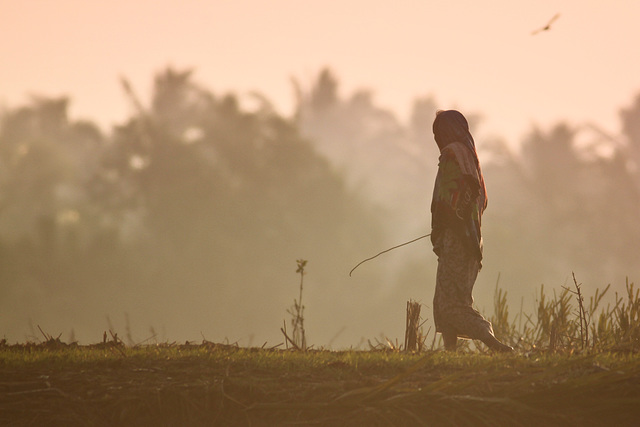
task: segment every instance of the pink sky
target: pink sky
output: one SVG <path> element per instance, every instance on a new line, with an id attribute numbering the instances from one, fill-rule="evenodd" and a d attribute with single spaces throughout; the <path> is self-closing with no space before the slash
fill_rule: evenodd
<path id="1" fill-rule="evenodd" d="M 433 94 L 443 107 L 484 113 L 483 134 L 499 134 L 514 143 L 536 123 L 545 128 L 562 119 L 574 124 L 594 122 L 614 133 L 619 131 L 618 110 L 629 105 L 640 90 L 640 57 L 635 47 L 640 39 L 640 2 L 619 0 L 606 2 L 575 0 L 523 2 L 510 1 L 349 0 L 333 1 L 273 0 L 200 1 L 136 0 L 102 2 L 86 0 L 0 1 L 0 105 L 10 109 L 27 102 L 29 94 L 72 96 L 71 116 L 95 120 L 106 129 L 132 113 L 117 80 L 120 75 L 127 76 L 143 97 L 148 97 L 154 73 L 166 66 L 196 69 L 195 79 L 215 93 L 261 91 L 285 114 L 290 114 L 294 95 L 288 78 L 295 75 L 306 87 L 322 66 L 330 66 L 340 78 L 343 96 L 363 87 L 373 89 L 378 105 L 395 110 L 404 121 L 414 97 Z M 562 14 L 549 31 L 532 36 L 530 32 L 544 25 L 556 13 Z"/>

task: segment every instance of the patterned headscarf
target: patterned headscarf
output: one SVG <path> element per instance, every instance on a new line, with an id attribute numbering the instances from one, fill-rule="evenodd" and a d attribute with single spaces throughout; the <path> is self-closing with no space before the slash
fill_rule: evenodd
<path id="1" fill-rule="evenodd" d="M 462 224 L 467 239 L 477 256 L 479 261 L 482 260 L 481 216 L 487 205 L 487 193 L 473 138 L 469 130 L 468 122 L 462 114 L 456 110 L 438 111 L 433 124 L 434 137 L 440 149 L 441 154 L 438 173 L 436 179 L 432 204 L 432 241 L 434 245 L 434 251 L 438 253 L 442 232 L 452 214 L 457 216 L 456 206 L 451 206 L 451 201 L 456 199 L 451 197 L 451 188 L 447 182 L 447 162 L 455 161 L 463 177 L 471 177 L 477 185 L 477 191 L 472 204 L 471 217 Z M 455 184 L 454 188 L 460 189 L 464 187 Z"/>
<path id="2" fill-rule="evenodd" d="M 436 142 L 441 152 L 444 147 L 453 142 L 460 142 L 466 145 L 474 155 L 476 164 L 478 163 L 474 140 L 469 130 L 469 126 L 465 117 L 457 110 L 438 111 L 433 124 L 433 131 Z"/>

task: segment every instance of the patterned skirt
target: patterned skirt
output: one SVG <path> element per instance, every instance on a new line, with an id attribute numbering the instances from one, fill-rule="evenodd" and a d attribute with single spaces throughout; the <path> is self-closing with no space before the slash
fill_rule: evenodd
<path id="1" fill-rule="evenodd" d="M 442 234 L 439 242 L 437 242 L 439 255 L 436 282 L 436 287 L 433 304 L 434 321 L 437 332 L 454 333 L 460 338 L 481 339 L 486 338 L 488 334 L 493 335 L 492 325 L 478 311 L 473 308 L 472 290 L 479 271 L 480 265 L 476 257 L 472 255 L 465 245 L 460 235 L 447 227 Z"/>

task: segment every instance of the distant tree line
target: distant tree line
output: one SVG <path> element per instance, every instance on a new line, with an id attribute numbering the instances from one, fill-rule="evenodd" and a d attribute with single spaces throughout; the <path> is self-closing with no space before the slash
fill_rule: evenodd
<path id="1" fill-rule="evenodd" d="M 429 230 L 430 215 L 428 211 L 438 154 L 430 129 L 438 103 L 431 97 L 418 98 L 406 123 L 392 112 L 376 105 L 372 92 L 362 89 L 349 96 L 340 95 L 338 78 L 326 68 L 308 88 L 294 81 L 298 107 L 292 117 L 284 117 L 261 94 L 254 94 L 250 108 L 236 94 L 216 94 L 195 82 L 191 71 L 164 70 L 156 75 L 151 100 L 140 100 L 126 80 L 122 81 L 123 92 L 132 109 L 132 116 L 106 133 L 93 123 L 68 118 L 69 98 L 35 98 L 27 105 L 3 111 L 0 124 L 0 301 L 5 325 L 24 320 L 14 307 L 59 308 L 78 300 L 84 309 L 100 313 L 94 324 L 103 324 L 102 313 L 136 308 L 156 321 L 172 310 L 189 319 L 177 331 L 187 330 L 195 323 L 222 323 L 236 315 L 246 331 L 267 320 L 276 323 L 294 295 L 294 289 L 281 284 L 293 276 L 293 261 L 302 257 L 309 260 L 309 271 L 324 291 L 314 296 L 328 307 L 335 307 L 334 295 L 356 295 L 341 282 L 351 266 L 369 254 Z M 595 126 L 576 126 L 561 122 L 550 129 L 533 128 L 520 144 L 476 138 L 489 192 L 489 208 L 485 214 L 486 264 L 482 274 L 490 282 L 501 272 L 506 281 L 502 286 L 556 284 L 575 271 L 580 279 L 598 286 L 629 276 L 638 277 L 640 189 L 640 96 L 620 113 L 622 127 L 619 135 L 608 135 Z M 403 298 L 431 299 L 434 259 L 428 250 L 415 252 L 386 275 L 379 274 L 384 262 L 358 272 L 376 288 L 383 280 Z M 362 301 L 358 313 L 374 322 L 381 303 Z M 482 125 L 480 113 L 466 112 L 474 132 Z"/>
<path id="2" fill-rule="evenodd" d="M 371 244 L 380 236 L 377 214 L 358 195 L 346 188 L 344 180 L 315 149 L 311 141 L 302 136 L 294 119 L 280 116 L 263 96 L 255 95 L 254 108 L 242 107 L 235 94 L 217 95 L 193 82 L 191 72 L 168 69 L 156 75 L 152 99 L 146 104 L 123 79 L 123 91 L 134 112 L 130 118 L 106 135 L 93 123 L 68 119 L 68 99 L 35 98 L 29 105 L 4 112 L 0 128 L 0 288 L 3 311 L 10 313 L 18 300 L 26 307 L 69 303 L 71 309 L 83 310 L 90 305 L 97 314 L 96 324 L 104 324 L 104 314 L 132 310 L 169 313 L 192 320 L 196 312 L 201 323 L 248 322 L 260 323 L 260 316 L 269 310 L 279 319 L 295 293 L 285 285 L 296 259 L 308 256 L 317 281 L 332 287 L 326 267 L 352 254 L 356 244 Z M 73 301 L 82 301 L 80 308 Z"/>
<path id="3" fill-rule="evenodd" d="M 594 124 L 571 125 L 560 120 L 550 129 L 532 128 L 522 141 L 505 141 L 495 137 L 488 140 L 479 137 L 482 126 L 482 112 L 463 111 L 469 118 L 483 166 L 489 193 L 489 206 L 484 218 L 486 265 L 483 276 L 494 283 L 499 273 L 510 282 L 501 285 L 537 286 L 543 283 L 560 284 L 574 272 L 592 286 L 603 286 L 614 281 L 624 288 L 625 276 L 636 277 L 640 274 L 640 223 L 637 219 L 640 211 L 640 95 L 632 104 L 620 111 L 621 131 L 612 136 Z M 430 129 L 439 104 L 433 97 L 416 98 L 408 121 L 403 123 L 392 112 L 375 105 L 372 94 L 363 89 L 348 96 L 340 95 L 338 78 L 328 69 L 321 72 L 306 96 L 300 96 L 298 115 L 301 129 L 334 164 L 339 164 L 352 188 L 363 190 L 370 199 L 383 204 L 390 215 L 385 220 L 402 235 L 409 235 L 403 226 L 409 224 L 418 233 L 426 228 L 430 219 L 428 207 L 439 154 Z M 433 265 L 426 272 L 424 260 L 418 260 L 413 275 L 403 268 L 402 280 L 419 283 L 419 278 L 432 275 Z"/>

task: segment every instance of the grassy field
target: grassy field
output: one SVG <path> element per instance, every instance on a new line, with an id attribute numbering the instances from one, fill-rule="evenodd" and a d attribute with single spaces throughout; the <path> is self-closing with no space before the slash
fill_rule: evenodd
<path id="1" fill-rule="evenodd" d="M 517 350 L 511 355 L 487 353 L 483 346 L 464 341 L 454 354 L 441 351 L 435 339 L 428 341 L 420 329 L 419 312 L 410 323 L 410 302 L 407 311 L 407 334 L 417 338 L 414 352 L 402 351 L 402 346 L 379 342 L 367 351 L 335 351 L 307 349 L 304 337 L 302 295 L 302 264 L 300 295 L 289 315 L 293 316 L 291 338 L 283 327 L 285 339 L 295 350 L 276 348 L 246 348 L 209 342 L 126 346 L 113 332 L 99 344 L 84 346 L 64 343 L 40 330 L 44 338 L 41 342 L 10 345 L 0 340 L 0 426 L 269 426 L 273 425 L 384 426 L 565 426 L 638 425 L 640 416 L 640 292 L 631 282 L 605 306 L 603 298 L 609 287 L 586 299 L 578 283 L 547 296 L 541 286 L 536 313 L 509 315 L 506 294 L 496 286 L 494 312 L 490 319 L 498 336 Z"/>
<path id="2" fill-rule="evenodd" d="M 540 425 L 636 425 L 640 417 L 640 356 L 634 352 L 568 352 L 530 351 L 507 355 L 495 355 L 466 351 L 451 354 L 440 351 L 427 351 L 416 354 L 397 351 L 304 351 L 244 348 L 207 342 L 197 345 L 163 345 L 127 347 L 116 341 L 90 346 L 66 345 L 54 339 L 40 344 L 0 345 L 0 426 L 44 425 L 138 426 L 287 425 L 449 425 L 453 426 Z"/>

